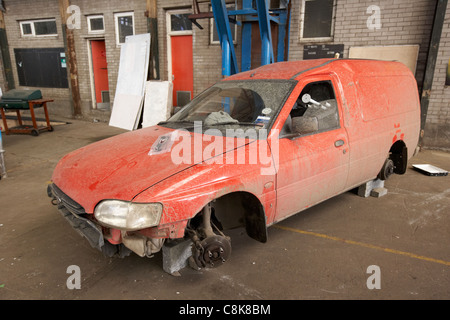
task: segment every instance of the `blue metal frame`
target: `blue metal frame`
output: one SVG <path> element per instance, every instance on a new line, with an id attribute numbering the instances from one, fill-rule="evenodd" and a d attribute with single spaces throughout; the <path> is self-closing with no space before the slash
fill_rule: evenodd
<path id="1" fill-rule="evenodd" d="M 230 26 L 227 9 L 226 8 L 225 0 L 217 1 L 212 0 L 211 2 L 215 21 L 222 50 L 222 76 L 228 76 L 234 74 L 238 72 L 237 63 Z"/>
<path id="2" fill-rule="evenodd" d="M 261 65 L 269 64 L 274 62 L 273 48 L 272 43 L 271 31 L 268 7 L 268 4 L 266 0 L 256 0 L 257 9 L 258 13 L 260 34 L 261 38 Z"/>
<path id="3" fill-rule="evenodd" d="M 246 20 L 242 24 L 242 30 L 241 53 L 241 71 L 247 71 L 251 69 L 251 45 L 252 25 L 250 21 Z M 252 0 L 243 0 L 243 8 L 240 12 L 248 12 L 246 13 L 249 17 L 252 14 L 256 14 L 256 11 L 252 7 Z"/>
<path id="4" fill-rule="evenodd" d="M 275 62 L 271 33 L 270 22 L 272 21 L 278 24 L 278 34 L 277 53 L 276 62 L 283 61 L 288 56 L 290 19 L 288 15 L 287 9 L 279 9 L 269 10 L 269 0 L 243 0 L 243 8 L 240 10 L 233 10 L 227 11 L 225 0 L 211 0 L 212 9 L 218 33 L 222 51 L 222 75 L 225 77 L 239 72 L 233 42 L 230 25 L 229 16 L 235 16 L 239 15 L 243 16 L 242 22 L 241 67 L 241 71 L 247 71 L 251 69 L 251 49 L 252 21 L 258 21 L 259 25 L 262 46 L 261 53 L 261 66 Z M 256 9 L 252 6 L 255 1 Z M 290 2 L 286 0 L 286 5 Z"/>

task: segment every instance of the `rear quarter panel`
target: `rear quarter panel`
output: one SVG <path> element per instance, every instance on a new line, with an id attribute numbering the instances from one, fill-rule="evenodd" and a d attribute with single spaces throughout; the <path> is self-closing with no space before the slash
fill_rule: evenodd
<path id="1" fill-rule="evenodd" d="M 411 157 L 418 143 L 420 128 L 420 104 L 418 95 L 417 84 L 414 77 L 407 67 L 400 63 L 386 63 L 386 68 L 378 68 L 375 63 L 367 67 L 355 66 L 353 77 L 345 79 L 344 84 L 347 105 L 346 112 L 348 116 L 346 123 L 351 151 L 348 187 L 357 186 L 362 182 L 370 180 L 376 177 L 389 153 L 391 147 L 397 140 L 402 140 L 408 148 L 408 158 Z"/>

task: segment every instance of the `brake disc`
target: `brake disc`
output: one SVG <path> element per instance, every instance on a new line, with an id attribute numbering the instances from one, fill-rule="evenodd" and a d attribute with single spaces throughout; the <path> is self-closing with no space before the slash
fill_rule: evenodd
<path id="1" fill-rule="evenodd" d="M 206 238 L 200 242 L 200 246 L 194 246 L 194 251 L 193 256 L 196 263 L 199 267 L 204 268 L 214 268 L 219 266 L 223 264 L 229 257 L 231 253 L 231 243 L 226 237 L 218 235 L 214 235 Z"/>

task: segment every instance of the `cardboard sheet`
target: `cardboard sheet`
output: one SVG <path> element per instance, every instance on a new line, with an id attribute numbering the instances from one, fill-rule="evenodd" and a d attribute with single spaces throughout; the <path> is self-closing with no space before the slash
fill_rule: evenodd
<path id="1" fill-rule="evenodd" d="M 354 47 L 349 48 L 349 58 L 375 59 L 379 60 L 392 61 L 398 61 L 404 64 L 415 74 L 419 50 L 419 45 L 402 45 L 398 46 L 376 46 Z"/>

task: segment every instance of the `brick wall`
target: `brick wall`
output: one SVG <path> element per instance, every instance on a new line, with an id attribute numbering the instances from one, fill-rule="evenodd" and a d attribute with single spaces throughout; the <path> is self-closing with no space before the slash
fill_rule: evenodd
<path id="1" fill-rule="evenodd" d="M 222 78 L 221 71 L 221 64 L 222 62 L 220 45 L 210 43 L 210 19 L 202 19 L 197 21 L 205 29 L 201 30 L 193 24 L 193 34 L 194 78 L 194 96 L 198 94 L 202 91 Z M 166 26 L 166 15 L 168 11 L 180 9 L 191 9 L 192 1 L 181 0 L 167 1 L 160 0 L 158 3 L 158 22 L 159 44 L 160 72 L 162 80 L 168 80 L 168 63 L 167 42 L 168 42 Z M 208 3 L 201 3 L 199 7 L 201 12 L 206 12 L 210 10 Z M 236 45 L 234 50 L 239 51 L 240 46 Z"/>
<path id="2" fill-rule="evenodd" d="M 120 47 L 116 45 L 114 18 L 114 13 L 134 11 L 135 34 L 147 33 L 147 20 L 145 16 L 146 0 L 130 0 L 126 1 L 114 0 L 99 0 L 95 1 L 85 0 L 71 0 L 70 4 L 80 6 L 81 20 L 81 29 L 74 29 L 78 77 L 83 117 L 90 119 L 97 118 L 105 121 L 109 121 L 110 110 L 93 110 L 91 87 L 91 76 L 89 62 L 88 44 L 91 39 L 105 39 L 108 68 L 108 74 L 110 94 L 110 100 L 113 101 L 117 79 L 120 55 Z M 20 0 L 6 2 L 5 20 L 16 88 L 25 88 L 18 85 L 19 84 L 14 53 L 14 48 L 52 48 L 59 47 L 64 48 L 64 39 L 62 31 L 62 23 L 59 9 L 58 0 Z M 56 18 L 57 36 L 45 37 L 21 37 L 19 21 L 26 20 L 42 19 L 45 18 Z M 54 103 L 49 104 L 49 114 L 68 116 L 72 115 L 71 95 L 69 89 L 47 88 L 36 88 L 41 90 L 45 97 L 55 99 Z M 88 33 L 87 16 L 94 14 L 104 14 L 105 33 L 94 36 Z"/>
<path id="3" fill-rule="evenodd" d="M 18 1 L 9 1 L 5 2 L 6 13 L 4 14 L 5 24 L 8 40 L 15 85 L 17 89 L 37 89 L 35 88 L 21 87 L 19 83 L 14 52 L 14 48 L 64 48 L 64 40 L 62 35 L 60 14 L 57 0 L 52 1 L 42 0 L 22 0 Z M 42 37 L 21 37 L 19 21 L 38 19 L 43 19 L 45 18 L 55 18 L 57 27 L 58 36 Z M 48 98 L 55 99 L 55 102 L 48 105 L 50 113 L 54 114 L 71 115 L 71 107 L 69 98 L 70 94 L 69 89 L 61 88 L 37 88 L 42 91 L 43 97 Z"/>
<path id="4" fill-rule="evenodd" d="M 344 58 L 348 58 L 349 48 L 355 46 L 376 46 L 399 45 L 419 45 L 419 52 L 416 73 L 416 79 L 421 86 L 424 73 L 429 40 L 434 13 L 435 1 L 429 0 L 400 0 L 396 1 L 384 0 L 375 1 L 369 0 L 335 0 L 335 14 L 334 37 L 333 41 L 327 43 L 344 44 Z M 292 12 L 290 42 L 290 60 L 303 60 L 303 45 L 316 43 L 303 43 L 299 41 L 299 32 L 301 0 L 292 0 Z M 376 5 L 380 7 L 381 28 L 373 30 L 367 29 L 367 19 L 371 16 L 365 12 L 370 5 Z"/>
<path id="5" fill-rule="evenodd" d="M 167 11 L 174 10 L 183 9 L 187 9 L 191 8 L 192 3 L 190 1 L 182 0 L 172 0 L 170 1 L 158 0 L 157 4 L 158 10 L 157 18 L 158 22 L 158 46 L 159 54 L 160 72 L 160 76 L 162 80 L 168 80 L 168 68 L 167 45 L 167 38 L 166 17 Z"/>
<path id="6" fill-rule="evenodd" d="M 450 2 L 447 7 L 445 19 L 442 32 L 436 64 L 433 82 L 425 128 L 425 133 L 423 142 L 426 147 L 433 148 L 444 148 L 450 151 L 450 86 L 445 85 L 446 79 L 446 75 L 450 57 Z"/>
<path id="7" fill-rule="evenodd" d="M 113 103 L 117 80 L 120 58 L 120 47 L 116 43 L 115 25 L 114 14 L 122 12 L 134 12 L 134 18 L 135 34 L 140 34 L 147 33 L 147 19 L 145 16 L 146 2 L 141 0 L 130 0 L 126 1 L 114 0 L 72 0 L 70 4 L 79 6 L 81 13 L 81 29 L 74 29 L 79 81 L 80 96 L 82 101 L 82 112 L 84 117 L 89 118 L 94 118 L 109 122 L 110 113 L 110 109 L 102 110 L 94 108 L 93 103 L 91 85 L 91 75 L 88 49 L 90 40 L 105 39 L 106 57 L 108 65 L 108 80 L 110 95 L 111 107 Z M 103 14 L 104 22 L 105 32 L 101 34 L 89 34 L 87 23 L 87 16 Z"/>

